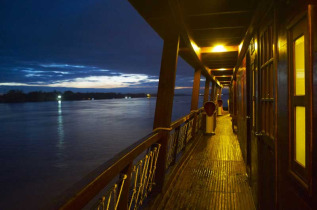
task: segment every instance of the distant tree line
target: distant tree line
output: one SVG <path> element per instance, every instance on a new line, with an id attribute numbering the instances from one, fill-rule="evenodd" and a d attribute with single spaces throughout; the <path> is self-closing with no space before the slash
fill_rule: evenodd
<path id="1" fill-rule="evenodd" d="M 6 93 L 7 94 L 0 95 L 0 102 L 6 103 L 15 102 L 35 102 L 52 101 L 56 101 L 58 100 L 58 96 L 61 96 L 61 100 L 65 101 L 78 100 L 92 100 L 105 99 L 122 98 L 129 97 L 134 98 L 138 98 L 147 97 L 147 94 L 143 93 L 126 93 L 128 94 L 116 93 L 112 92 L 106 93 L 93 92 L 89 93 L 82 93 L 69 91 L 61 92 L 57 91 L 49 92 L 35 91 L 27 93 L 22 92 L 24 91 L 18 90 L 11 90 Z"/>

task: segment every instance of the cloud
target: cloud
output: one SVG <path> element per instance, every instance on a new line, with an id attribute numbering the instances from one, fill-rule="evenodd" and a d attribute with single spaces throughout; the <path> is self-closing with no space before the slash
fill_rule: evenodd
<path id="1" fill-rule="evenodd" d="M 175 88 L 176 90 L 185 89 L 191 89 L 193 88 L 188 86 L 186 87 L 182 86 L 184 87 L 180 86 L 176 86 Z"/>
<path id="2" fill-rule="evenodd" d="M 15 65 L 10 66 L 0 67 L 0 76 L 3 75 L 0 81 L 0 86 L 6 86 L 45 87 L 68 88 L 73 88 L 90 89 L 88 88 L 101 89 L 128 88 L 144 89 L 157 88 L 159 77 L 142 73 L 125 73 L 121 71 L 107 69 L 103 66 L 78 64 L 74 64 L 51 62 L 39 62 L 35 61 L 21 62 L 16 61 Z M 177 75 L 176 85 L 176 89 L 192 89 L 192 77 Z"/>
<path id="3" fill-rule="evenodd" d="M 87 66 L 80 65 L 76 65 L 62 64 L 57 64 L 54 63 L 50 64 L 40 64 L 40 66 L 47 68 L 87 68 Z"/>
<path id="4" fill-rule="evenodd" d="M 80 88 L 93 88 L 108 89 L 115 88 L 136 87 L 140 88 L 141 87 L 152 87 L 157 85 L 158 79 L 154 79 L 144 74 L 119 74 L 121 75 L 103 76 L 90 76 L 86 77 L 69 79 L 65 80 L 57 80 L 52 83 L 45 84 L 45 82 L 21 83 L 14 82 L 0 83 L 0 86 L 32 86 L 53 87 L 57 87 Z M 153 86 L 144 86 L 141 84 L 151 84 L 152 82 Z"/>

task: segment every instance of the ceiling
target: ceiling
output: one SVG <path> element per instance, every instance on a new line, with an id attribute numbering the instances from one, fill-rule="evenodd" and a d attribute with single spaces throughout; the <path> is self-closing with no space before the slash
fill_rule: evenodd
<path id="1" fill-rule="evenodd" d="M 131 3 L 152 27 L 163 39 L 173 33 L 181 33 L 181 38 L 179 55 L 183 57 L 189 64 L 195 68 L 204 68 L 203 75 L 209 77 L 223 85 L 230 84 L 231 78 L 233 74 L 233 69 L 237 63 L 239 46 L 245 35 L 250 24 L 256 5 L 256 0 L 129 0 Z M 214 47 L 223 47 L 219 50 Z"/>

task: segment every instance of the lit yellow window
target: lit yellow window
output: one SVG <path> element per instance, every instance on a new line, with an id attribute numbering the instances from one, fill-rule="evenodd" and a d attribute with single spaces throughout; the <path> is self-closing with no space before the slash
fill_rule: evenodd
<path id="1" fill-rule="evenodd" d="M 294 71 L 295 75 L 295 95 L 305 95 L 305 46 L 304 35 L 302 35 L 302 36 L 295 40 L 294 53 L 295 51 L 294 67 L 295 67 Z"/>
<path id="2" fill-rule="evenodd" d="M 306 155 L 306 134 L 305 115 L 305 107 L 301 106 L 296 106 L 295 113 L 295 134 L 296 132 L 295 139 L 295 159 L 298 163 L 304 167 L 305 167 Z"/>

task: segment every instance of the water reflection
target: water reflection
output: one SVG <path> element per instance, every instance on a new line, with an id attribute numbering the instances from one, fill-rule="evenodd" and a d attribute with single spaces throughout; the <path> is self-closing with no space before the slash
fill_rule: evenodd
<path id="1" fill-rule="evenodd" d="M 60 149 L 63 149 L 64 147 L 64 130 L 63 123 L 62 106 L 62 102 L 60 101 L 58 101 L 58 110 L 57 125 L 58 141 L 57 147 Z"/>

